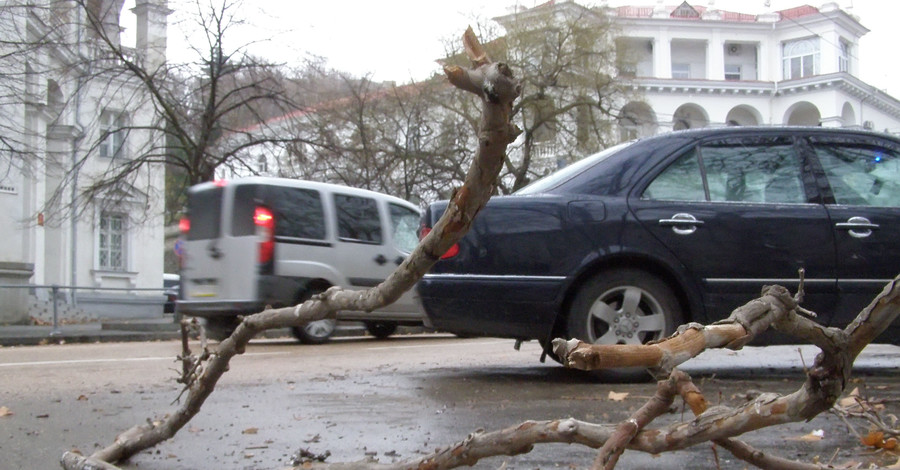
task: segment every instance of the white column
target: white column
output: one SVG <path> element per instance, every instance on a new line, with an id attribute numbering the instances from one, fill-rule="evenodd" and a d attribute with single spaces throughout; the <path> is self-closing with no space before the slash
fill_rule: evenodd
<path id="1" fill-rule="evenodd" d="M 653 60 L 654 68 L 653 73 L 655 77 L 662 78 L 671 78 L 671 40 L 668 35 L 668 32 L 664 30 L 654 39 L 653 50 Z"/>

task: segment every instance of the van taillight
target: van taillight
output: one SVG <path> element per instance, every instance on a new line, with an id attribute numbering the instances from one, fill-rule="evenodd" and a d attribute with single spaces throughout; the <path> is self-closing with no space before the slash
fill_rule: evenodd
<path id="1" fill-rule="evenodd" d="M 447 259 L 451 258 L 455 256 L 459 253 L 459 244 L 455 244 L 447 250 L 441 257 L 441 259 Z M 431 232 L 432 228 L 424 226 L 420 228 L 419 235 L 419 240 L 424 239 L 427 234 Z"/>
<path id="2" fill-rule="evenodd" d="M 272 260 L 274 251 L 274 226 L 275 222 L 274 217 L 271 211 L 264 207 L 256 207 L 253 218 L 256 228 L 256 235 L 260 238 L 258 263 L 263 264 L 267 263 Z"/>
<path id="3" fill-rule="evenodd" d="M 185 234 L 189 233 L 190 229 L 190 219 L 186 217 L 182 217 L 179 221 L 179 230 L 181 234 Z"/>

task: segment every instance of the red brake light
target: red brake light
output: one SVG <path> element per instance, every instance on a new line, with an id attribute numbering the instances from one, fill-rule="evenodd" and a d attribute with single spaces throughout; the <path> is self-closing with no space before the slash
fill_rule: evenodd
<path id="1" fill-rule="evenodd" d="M 185 234 L 189 233 L 190 229 L 190 219 L 186 217 L 182 217 L 179 221 L 179 225 L 178 223 L 180 233 Z"/>
<path id="2" fill-rule="evenodd" d="M 441 257 L 441 259 L 447 259 L 451 258 L 455 256 L 459 253 L 459 244 L 453 244 Z M 419 235 L 419 239 L 422 240 L 427 234 L 431 232 L 432 228 L 424 226 L 420 228 Z"/>
<path id="3" fill-rule="evenodd" d="M 264 207 L 256 207 L 254 214 L 253 219 L 257 229 L 257 234 L 260 238 L 258 262 L 262 264 L 272 261 L 274 250 L 274 228 L 275 223 L 273 214 L 270 210 Z"/>

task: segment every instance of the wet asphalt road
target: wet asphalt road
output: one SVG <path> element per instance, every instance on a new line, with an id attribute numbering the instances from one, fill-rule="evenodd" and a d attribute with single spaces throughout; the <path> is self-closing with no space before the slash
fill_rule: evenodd
<path id="1" fill-rule="evenodd" d="M 613 422 L 624 419 L 655 391 L 652 384 L 605 384 L 552 363 L 538 363 L 539 346 L 528 342 L 515 352 L 512 341 L 493 339 L 460 339 L 445 335 L 421 335 L 378 341 L 371 339 L 340 340 L 324 346 L 301 346 L 290 340 L 257 340 L 233 364 L 199 415 L 172 440 L 136 456 L 121 467 L 132 469 L 274 469 L 287 467 L 291 454 L 302 448 L 317 454 L 331 452 L 330 462 L 350 462 L 373 456 L 383 462 L 411 458 L 457 441 L 478 428 L 495 430 L 525 421 L 569 417 L 596 422 Z M 0 469 L 54 469 L 63 450 L 77 449 L 86 455 L 111 442 L 117 433 L 145 420 L 158 418 L 175 409 L 178 342 L 156 342 L 0 348 L 0 405 L 13 413 L 0 418 Z M 701 358 L 691 372 L 711 403 L 736 405 L 750 389 L 786 393 L 796 389 L 803 377 L 794 370 L 812 361 L 813 352 L 784 348 L 750 348 L 747 353 L 722 352 Z M 790 458 L 891 463 L 898 458 L 864 450 L 839 418 L 826 413 L 815 420 L 748 434 L 746 441 Z M 617 468 L 715 468 L 732 469 L 747 468 L 724 451 L 705 445 L 660 457 L 628 452 Z M 596 451 L 579 445 L 541 445 L 525 456 L 484 459 L 476 468 L 495 469 L 505 461 L 510 468 L 589 467 Z M 878 346 L 860 360 L 869 364 L 854 384 L 876 397 L 897 399 L 899 346 Z M 690 416 L 679 408 L 656 422 L 661 425 Z M 799 438 L 822 428 L 825 438 L 811 443 Z M 630 393 L 624 401 L 610 401 L 609 392 Z M 898 414 L 899 405 L 893 401 L 884 412 Z M 725 367 L 730 362 L 742 364 L 738 370 Z"/>

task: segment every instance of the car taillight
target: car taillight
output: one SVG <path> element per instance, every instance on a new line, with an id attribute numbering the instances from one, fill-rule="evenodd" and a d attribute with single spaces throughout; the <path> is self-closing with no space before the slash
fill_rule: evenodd
<path id="1" fill-rule="evenodd" d="M 274 244 L 275 220 L 271 211 L 264 207 L 256 207 L 253 218 L 256 228 L 256 235 L 260 238 L 258 263 L 263 264 L 267 263 L 272 260 L 274 251 Z"/>
<path id="2" fill-rule="evenodd" d="M 190 219 L 186 217 L 184 217 L 179 220 L 179 225 L 178 223 L 180 233 L 183 234 L 188 234 L 190 230 Z"/>
<path id="3" fill-rule="evenodd" d="M 451 258 L 455 256 L 459 253 L 459 244 L 455 244 L 447 250 L 441 257 L 441 259 L 447 259 Z M 432 228 L 424 226 L 420 228 L 419 235 L 419 240 L 424 239 L 427 234 L 431 232 Z"/>

